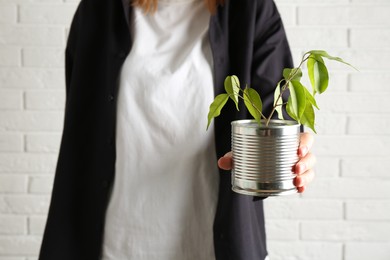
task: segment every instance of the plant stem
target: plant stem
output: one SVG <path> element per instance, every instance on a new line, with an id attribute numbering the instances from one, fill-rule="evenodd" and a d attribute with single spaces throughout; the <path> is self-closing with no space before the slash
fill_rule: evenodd
<path id="1" fill-rule="evenodd" d="M 278 97 L 274 102 L 274 105 L 272 110 L 268 118 L 266 118 L 266 126 L 268 126 L 272 117 L 275 112 L 277 107 L 281 105 L 278 105 L 278 102 L 282 97 L 284 93 L 288 88 L 289 90 L 289 84 L 292 80 L 297 74 L 299 70 L 305 61 L 308 60 L 309 57 L 304 57 L 308 54 L 310 53 L 306 52 L 303 56 L 301 61 L 300 62 L 299 66 L 293 69 L 293 73 L 290 74 L 286 80 L 283 80 L 286 82 L 281 86 L 281 90 L 280 93 Z"/>
<path id="2" fill-rule="evenodd" d="M 258 111 L 260 115 L 263 119 L 267 119 L 259 108 L 257 108 L 257 107 L 252 101 L 249 95 L 246 94 L 242 88 L 239 88 L 242 93 L 247 96 L 248 99 L 253 107 Z M 242 98 L 240 99 L 245 100 L 244 96 L 240 95 L 239 91 L 237 94 L 239 98 Z"/>

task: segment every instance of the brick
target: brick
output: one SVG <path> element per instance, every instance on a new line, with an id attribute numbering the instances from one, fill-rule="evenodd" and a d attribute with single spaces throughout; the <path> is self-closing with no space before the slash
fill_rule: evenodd
<path id="1" fill-rule="evenodd" d="M 54 24 L 67 25 L 71 23 L 71 20 L 76 9 L 76 5 L 72 4 L 44 4 L 34 5 L 22 5 L 20 9 L 20 23 L 43 24 Z"/>
<path id="2" fill-rule="evenodd" d="M 1 46 L 0 51 L 0 67 L 9 67 L 20 66 L 21 62 L 20 48 L 15 47 Z M 1 4 L 0 7 L 1 9 Z"/>
<path id="3" fill-rule="evenodd" d="M 36 91 L 27 91 L 25 97 L 26 102 L 25 102 L 27 110 L 47 110 L 45 111 L 54 110 L 64 110 L 65 104 L 65 91 L 59 90 L 49 91 L 45 90 L 45 91 L 38 90 Z"/>
<path id="4" fill-rule="evenodd" d="M 325 49 L 334 48 L 344 48 L 348 47 L 348 34 L 346 28 L 309 28 L 296 27 L 292 28 L 289 28 L 286 30 L 289 41 L 294 47 L 298 47 L 308 49 L 320 49 L 327 48 Z M 310 39 L 310 41 L 307 40 Z"/>
<path id="5" fill-rule="evenodd" d="M 8 133 L 0 132 L 0 152 L 22 152 L 24 147 L 22 135 L 20 134 Z"/>
<path id="6" fill-rule="evenodd" d="M 29 234 L 36 235 L 43 235 L 44 230 L 46 222 L 46 216 L 33 216 L 29 217 Z"/>
<path id="7" fill-rule="evenodd" d="M 368 135 L 360 136 L 323 136 L 319 135 L 315 137 L 315 144 L 313 147 L 313 152 L 318 156 L 349 156 L 370 157 L 374 155 L 378 155 L 383 156 L 389 158 L 390 154 L 390 149 L 388 149 L 390 142 L 390 136 L 366 136 Z"/>
<path id="8" fill-rule="evenodd" d="M 343 72 L 331 71 L 329 71 L 329 83 L 328 87 L 326 91 L 326 95 L 330 93 L 335 94 L 340 94 L 346 92 L 348 89 L 348 74 Z M 333 62 L 327 62 L 330 68 L 336 63 Z"/>
<path id="9" fill-rule="evenodd" d="M 347 131 L 348 134 L 355 135 L 390 135 L 390 113 L 386 114 L 379 115 L 367 114 L 358 114 L 349 116 Z"/>
<path id="10" fill-rule="evenodd" d="M 322 112 L 323 111 L 335 113 L 376 113 L 379 111 L 388 111 L 390 108 L 390 103 L 386 101 L 390 99 L 390 93 L 373 93 L 364 93 L 334 94 L 330 94 L 324 95 L 318 98 L 318 102 Z"/>
<path id="11" fill-rule="evenodd" d="M 285 220 L 269 220 L 266 222 L 266 226 L 267 238 L 272 240 L 297 240 L 299 237 L 299 224 L 297 221 Z"/>
<path id="12" fill-rule="evenodd" d="M 366 70 L 386 70 L 390 69 L 390 64 L 386 60 L 390 58 L 390 51 L 386 50 L 379 50 L 375 49 L 368 51 L 361 49 L 354 49 L 345 53 L 344 56 L 339 55 L 344 58 L 344 59 L 352 64 L 361 71 Z M 350 71 L 354 72 L 352 69 Z"/>
<path id="13" fill-rule="evenodd" d="M 0 69 L 0 88 L 4 87 L 9 88 L 33 89 L 40 88 L 56 88 L 65 89 L 65 82 L 64 73 L 63 69 L 43 69 L 21 68 L 9 68 L 5 69 Z"/>
<path id="14" fill-rule="evenodd" d="M 363 48 L 378 49 L 387 48 L 390 40 L 390 29 L 380 28 L 382 29 L 368 28 L 370 29 L 362 28 L 352 28 L 351 31 L 350 35 L 350 39 L 351 47 L 354 48 Z"/>
<path id="15" fill-rule="evenodd" d="M 387 17 L 390 10 L 390 5 L 338 5 L 337 7 L 333 5 L 325 5 L 320 8 L 314 5 L 308 6 L 298 6 L 298 25 L 318 26 L 320 25 L 329 26 L 363 26 L 367 27 L 371 26 L 382 27 L 390 26 L 390 22 Z M 369 19 L 362 19 L 367 16 L 367 12 L 368 8 L 372 14 Z"/>
<path id="16" fill-rule="evenodd" d="M 319 219 L 317 220 L 326 219 L 343 219 L 343 203 L 340 201 L 329 200 L 313 199 L 303 199 L 283 200 L 280 198 L 269 198 L 264 201 L 265 211 L 266 220 L 287 219 L 303 220 L 310 219 Z"/>
<path id="17" fill-rule="evenodd" d="M 0 90 L 0 109 L 9 110 L 17 110 L 22 109 L 23 105 L 23 99 L 22 92 L 17 90 Z"/>
<path id="18" fill-rule="evenodd" d="M 54 68 L 63 68 L 65 63 L 64 58 L 64 48 L 25 48 L 22 53 L 23 55 L 23 67 L 33 67 Z"/>
<path id="19" fill-rule="evenodd" d="M 285 27 L 287 27 L 292 26 L 296 24 L 296 9 L 294 5 L 280 5 L 282 6 L 278 6 L 278 10 L 281 16 Z M 290 29 L 286 30 L 289 31 L 289 30 Z"/>
<path id="20" fill-rule="evenodd" d="M 5 174 L 1 174 L 0 177 L 0 192 L 3 193 L 19 193 L 26 192 L 27 190 L 27 176 L 21 175 Z"/>
<path id="21" fill-rule="evenodd" d="M 52 190 L 53 182 L 53 175 L 50 175 L 46 176 L 32 176 L 30 177 L 29 186 L 29 193 L 33 193 L 50 194 Z"/>
<path id="22" fill-rule="evenodd" d="M 365 26 L 370 27 L 372 26 L 388 28 L 390 22 L 388 18 L 388 14 L 390 11 L 390 6 L 389 4 L 377 5 L 373 6 L 371 1 L 368 5 L 353 5 L 350 7 L 349 18 L 350 25 L 359 26 Z M 362 19 L 367 16 L 367 12 L 368 8 L 371 13 L 376 15 L 370 15 L 370 19 Z"/>
<path id="23" fill-rule="evenodd" d="M 349 9 L 347 5 L 338 5 L 336 9 L 335 6 L 324 5 L 320 8 L 315 5 L 311 5 L 307 6 L 303 5 L 298 7 L 297 11 L 298 19 L 298 25 L 313 26 L 323 25 L 327 26 L 342 25 L 349 25 L 349 16 L 348 18 Z"/>
<path id="24" fill-rule="evenodd" d="M 7 173 L 48 173 L 48 172 L 52 173 L 54 172 L 57 160 L 57 154 L 28 154 L 20 153 L 6 154 L 0 153 L 0 172 Z"/>
<path id="25" fill-rule="evenodd" d="M 323 135 L 342 135 L 346 133 L 347 129 L 347 116 L 345 115 L 341 115 L 326 113 L 322 113 L 322 109 L 316 113 L 316 123 L 315 125 L 317 133 Z"/>
<path id="26" fill-rule="evenodd" d="M 47 214 L 50 200 L 50 196 L 46 195 L 33 195 L 10 195 L 2 196 L 1 199 L 4 200 L 6 206 L 1 213 L 5 213 L 10 214 L 10 213 L 19 214 Z"/>
<path id="27" fill-rule="evenodd" d="M 271 241 L 267 242 L 270 260 L 331 260 L 342 260 L 342 243 L 319 242 L 297 241 L 295 242 L 291 241 Z"/>
<path id="28" fill-rule="evenodd" d="M 331 199 L 390 199 L 390 180 L 376 179 L 372 179 L 368 180 L 363 178 L 335 178 L 325 179 L 316 179 L 309 185 L 307 190 L 303 195 L 304 198 L 313 198 L 320 199 L 318 198 Z"/>
<path id="29" fill-rule="evenodd" d="M 0 255 L 36 255 L 38 254 L 42 238 L 39 236 L 0 236 Z"/>
<path id="30" fill-rule="evenodd" d="M 364 201 L 361 200 L 357 201 L 346 201 L 346 218 L 353 220 L 390 220 L 390 200 L 386 200 Z"/>
<path id="31" fill-rule="evenodd" d="M 0 25 L 0 44 L 32 46 L 32 45 L 47 46 L 63 46 L 65 41 L 64 36 L 64 32 L 62 28 L 47 27 L 29 26 L 20 26 Z"/>
<path id="32" fill-rule="evenodd" d="M 385 82 L 390 82 L 390 74 L 377 71 L 379 72 L 373 72 L 355 73 L 350 75 L 350 85 L 349 87 L 350 91 L 357 92 L 377 92 L 386 93 L 390 92 L 390 89 Z"/>
<path id="33" fill-rule="evenodd" d="M 341 221 L 302 221 L 302 239 L 307 240 L 316 240 L 339 241 L 378 241 L 376 242 L 388 241 L 388 235 L 390 231 L 390 223 L 385 222 L 385 223 L 359 221 L 351 221 L 347 222 Z"/>
<path id="34" fill-rule="evenodd" d="M 63 120 L 63 111 L 53 112 L 45 112 L 47 111 L 37 112 L 26 111 L 20 112 L 9 112 L 11 111 L 3 112 L 0 111 L 0 130 L 13 131 L 56 131 L 58 132 L 62 130 Z"/>
<path id="35" fill-rule="evenodd" d="M 30 134 L 26 136 L 26 150 L 29 152 L 52 152 L 57 153 L 59 149 L 60 146 L 61 136 L 60 134 Z"/>
<path id="36" fill-rule="evenodd" d="M 357 161 L 356 159 L 350 158 L 342 160 L 341 165 L 342 176 L 347 177 L 362 177 L 371 179 L 376 178 L 385 178 L 389 179 L 390 177 L 387 170 L 383 169 L 390 169 L 390 162 L 388 157 L 381 158 L 375 157 L 373 158 L 361 158 Z"/>
<path id="37" fill-rule="evenodd" d="M 316 164 L 314 169 L 315 171 L 315 180 L 323 178 L 330 178 L 340 176 L 340 159 L 336 158 L 321 156 L 321 157 L 317 158 Z M 314 143 L 314 147 L 318 144 Z"/>
<path id="38" fill-rule="evenodd" d="M 346 243 L 345 250 L 345 260 L 365 260 L 369 259 L 382 260 L 386 260 L 390 259 L 390 242 L 379 243 L 361 242 L 352 242 L 350 243 Z"/>
<path id="39" fill-rule="evenodd" d="M 0 235 L 4 235 L 12 234 L 16 235 L 19 234 L 26 234 L 27 228 L 27 221 L 26 217 L 22 216 L 8 215 L 0 215 Z"/>
<path id="40" fill-rule="evenodd" d="M 17 6 L 14 4 L 5 4 L 0 2 L 0 24 L 12 24 L 17 22 Z"/>

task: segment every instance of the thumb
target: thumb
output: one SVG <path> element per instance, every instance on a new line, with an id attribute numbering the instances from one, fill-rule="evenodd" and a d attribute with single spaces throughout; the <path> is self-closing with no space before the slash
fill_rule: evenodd
<path id="1" fill-rule="evenodd" d="M 232 169 L 233 161 L 232 156 L 232 152 L 228 152 L 222 157 L 218 160 L 218 167 L 224 170 L 230 170 Z"/>

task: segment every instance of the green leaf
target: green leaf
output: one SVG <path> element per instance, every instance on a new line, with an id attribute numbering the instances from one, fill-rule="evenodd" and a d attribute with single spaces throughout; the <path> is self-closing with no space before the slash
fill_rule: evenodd
<path id="1" fill-rule="evenodd" d="M 302 77 L 303 74 L 301 69 L 299 68 L 285 68 L 283 71 L 283 76 L 286 81 L 297 80 L 299 81 Z"/>
<path id="2" fill-rule="evenodd" d="M 238 77 L 234 75 L 230 76 L 226 76 L 224 84 L 225 90 L 229 95 L 230 98 L 234 101 L 236 105 L 236 109 L 239 110 L 238 103 L 238 99 L 240 88 L 240 83 Z"/>
<path id="3" fill-rule="evenodd" d="M 291 81 L 290 83 L 289 81 L 290 99 L 287 101 L 291 103 L 290 107 L 292 111 L 297 117 L 299 123 L 300 121 L 301 116 L 302 116 L 306 106 L 306 104 L 305 87 L 298 81 Z"/>
<path id="4" fill-rule="evenodd" d="M 308 127 L 313 130 L 314 133 L 316 133 L 315 126 L 315 113 L 312 104 L 308 103 L 306 103 L 306 107 L 304 112 L 301 118 L 301 124 L 302 124 Z"/>
<path id="5" fill-rule="evenodd" d="M 322 50 L 312 50 L 307 53 L 309 53 L 315 55 L 320 55 L 318 56 L 324 57 L 328 59 L 337 61 L 345 64 L 357 70 L 354 66 L 346 62 L 339 57 L 332 56 L 327 53 L 326 51 Z"/>
<path id="6" fill-rule="evenodd" d="M 311 54 L 308 59 L 307 63 L 308 71 L 308 75 L 310 79 L 311 84 L 313 88 L 313 92 L 314 94 L 318 92 L 321 94 L 322 93 L 326 90 L 328 86 L 329 78 L 328 71 L 321 56 L 313 54 Z"/>
<path id="7" fill-rule="evenodd" d="M 306 102 L 308 102 L 319 110 L 319 108 L 315 99 L 312 94 L 308 91 L 306 87 L 304 88 L 305 90 Z"/>
<path id="8" fill-rule="evenodd" d="M 281 82 L 280 80 L 275 89 L 274 96 L 274 104 L 273 104 L 278 115 L 278 119 L 284 120 L 282 106 L 283 105 L 283 101 L 282 97 L 279 98 L 281 91 Z"/>
<path id="9" fill-rule="evenodd" d="M 229 99 L 229 95 L 225 93 L 218 95 L 211 104 L 210 107 L 208 115 L 208 121 L 206 130 L 207 129 L 208 129 L 212 119 L 219 116 L 222 109 L 228 100 Z"/>
<path id="10" fill-rule="evenodd" d="M 286 106 L 286 110 L 288 114 L 290 117 L 298 122 L 300 122 L 298 117 L 297 116 L 293 111 L 291 97 L 291 95 L 288 99 L 287 105 Z"/>
<path id="11" fill-rule="evenodd" d="M 245 88 L 244 93 L 244 102 L 249 112 L 252 116 L 258 123 L 259 124 L 261 124 L 262 103 L 259 93 L 255 90 L 251 88 Z"/>

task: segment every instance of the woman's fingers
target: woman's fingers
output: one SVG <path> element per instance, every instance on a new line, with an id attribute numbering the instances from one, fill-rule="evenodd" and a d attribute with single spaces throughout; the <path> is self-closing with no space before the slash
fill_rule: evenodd
<path id="1" fill-rule="evenodd" d="M 298 175 L 302 174 L 309 170 L 313 168 L 316 162 L 316 158 L 312 153 L 308 152 L 307 154 L 298 161 L 294 168 L 294 172 Z"/>
<path id="2" fill-rule="evenodd" d="M 301 193 L 305 191 L 306 187 L 314 178 L 315 174 L 313 170 L 309 170 L 303 174 L 298 176 L 294 179 L 294 185 L 297 187 L 298 193 Z"/>
<path id="3" fill-rule="evenodd" d="M 295 166 L 294 171 L 298 176 L 294 179 L 294 183 L 297 188 L 298 192 L 301 193 L 305 191 L 306 187 L 314 178 L 315 174 L 313 168 L 316 162 L 316 157 L 310 153 L 313 143 L 314 139 L 312 134 L 308 133 L 302 133 L 301 135 L 299 148 L 298 149 L 298 156 L 301 158 Z"/>
<path id="4" fill-rule="evenodd" d="M 233 163 L 232 156 L 232 152 L 228 152 L 222 157 L 218 160 L 218 167 L 224 170 L 231 170 L 232 168 Z"/>
<path id="5" fill-rule="evenodd" d="M 314 178 L 315 174 L 313 170 L 310 170 L 296 177 L 294 181 L 294 185 L 299 188 L 299 187 L 303 187 L 309 184 Z"/>
<path id="6" fill-rule="evenodd" d="M 303 133 L 301 133 L 300 140 L 300 144 L 298 149 L 298 153 L 299 157 L 303 157 L 311 150 L 314 140 L 313 136 L 311 133 L 305 132 Z"/>

